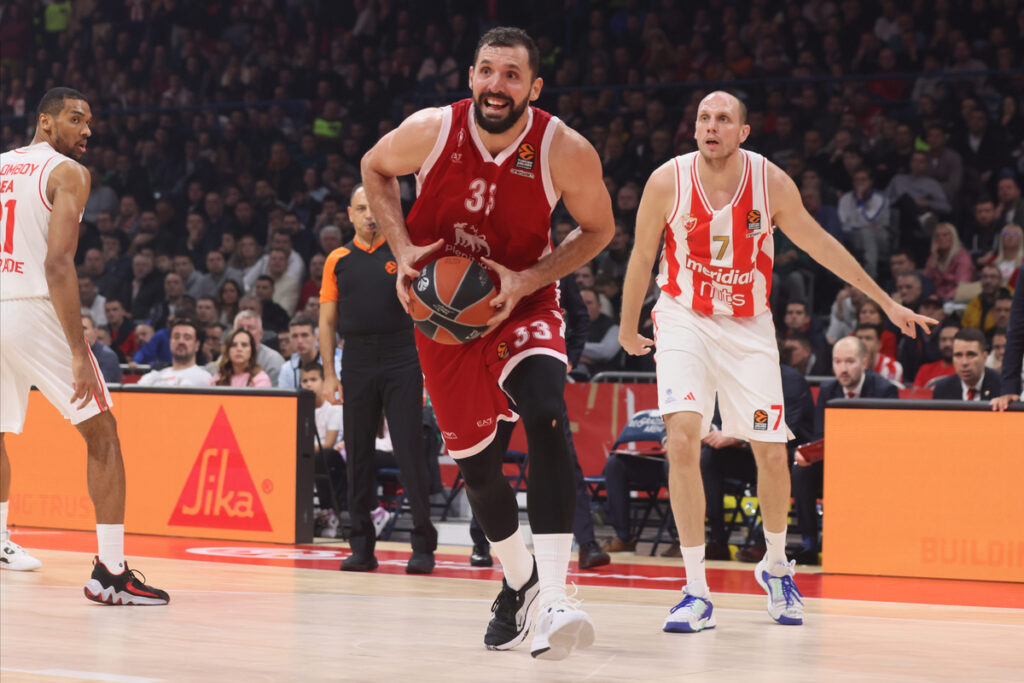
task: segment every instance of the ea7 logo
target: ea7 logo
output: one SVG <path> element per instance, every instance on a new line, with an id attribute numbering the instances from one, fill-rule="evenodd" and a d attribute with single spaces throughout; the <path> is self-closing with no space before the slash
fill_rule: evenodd
<path id="1" fill-rule="evenodd" d="M 168 525 L 259 531 L 273 531 L 223 407 L 220 407 L 180 494 L 177 503 L 169 520 Z"/>

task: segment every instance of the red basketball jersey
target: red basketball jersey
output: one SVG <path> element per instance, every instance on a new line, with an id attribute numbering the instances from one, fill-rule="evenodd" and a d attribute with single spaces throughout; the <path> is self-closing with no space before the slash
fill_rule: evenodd
<path id="1" fill-rule="evenodd" d="M 493 157 L 483 145 L 474 122 L 474 105 L 470 98 L 442 108 L 442 125 L 432 151 L 417 174 L 417 199 L 407 219 L 409 235 L 415 245 L 427 245 L 442 237 L 446 241 L 440 256 L 454 255 L 477 259 L 487 257 L 514 271 L 521 271 L 531 266 L 552 249 L 550 215 L 558 200 L 552 182 L 548 158 L 558 119 L 539 109 L 528 107 L 526 129 L 508 148 Z M 556 289 L 553 283 L 527 298 L 532 301 L 542 297 L 554 299 Z"/>

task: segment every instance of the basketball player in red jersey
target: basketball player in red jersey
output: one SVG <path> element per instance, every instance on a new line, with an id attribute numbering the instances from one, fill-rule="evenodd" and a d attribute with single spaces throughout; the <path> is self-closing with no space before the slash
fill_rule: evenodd
<path id="1" fill-rule="evenodd" d="M 168 593 L 144 584 L 127 566 L 123 551 L 125 492 L 124 467 L 110 397 L 84 336 L 80 314 L 81 307 L 73 258 L 78 244 L 79 222 L 90 191 L 90 174 L 77 160 L 83 156 L 90 134 L 91 110 L 82 93 L 68 88 L 55 88 L 46 93 L 39 104 L 37 129 L 31 145 L 0 155 L 0 204 L 3 241 L 0 274 L 0 494 L 4 539 L 2 566 L 15 559 L 24 569 L 24 550 L 8 541 L 6 523 L 11 475 L 5 440 L 6 433 L 19 433 L 23 430 L 30 389 L 33 384 L 81 433 L 86 441 L 88 490 L 96 511 L 98 548 L 91 579 L 84 588 L 86 597 L 96 602 L 124 605 L 163 605 L 169 601 Z"/>
<path id="2" fill-rule="evenodd" d="M 488 335 L 456 347 L 438 344 L 417 333 L 417 344 L 426 383 L 447 448 L 461 469 L 471 507 L 503 565 L 505 576 L 484 641 L 489 649 L 511 649 L 527 638 L 535 611 L 539 610 L 531 651 L 535 658 L 560 659 L 593 643 L 594 629 L 590 619 L 564 591 L 571 546 L 575 500 L 572 464 L 563 431 L 565 366 L 564 326 L 555 282 L 596 256 L 610 240 L 614 229 L 610 198 L 603 184 L 599 156 L 588 142 L 553 116 L 529 105 L 540 96 L 539 53 L 532 39 L 519 28 L 495 28 L 480 38 L 469 77 L 473 97 L 443 108 L 418 111 L 376 144 L 363 158 L 362 173 L 370 204 L 399 262 L 398 297 L 409 308 L 408 286 L 422 265 L 440 255 L 463 255 L 488 266 L 500 287 Z M 536 559 L 528 552 L 519 529 L 515 497 L 502 472 L 502 456 L 494 441 L 497 420 L 515 420 L 505 395 L 511 398 L 524 422 L 530 456 L 528 507 Z M 550 213 L 560 198 L 581 226 L 554 249 L 550 237 Z M 403 220 L 396 177 L 415 172 L 419 196 L 407 220 Z"/>
<path id="3" fill-rule="evenodd" d="M 791 436 L 784 422 L 782 388 L 774 326 L 768 304 L 773 258 L 772 230 L 776 224 L 817 261 L 877 301 L 896 326 L 911 337 L 937 323 L 896 303 L 874 282 L 843 247 L 814 221 L 803 205 L 796 184 L 778 167 L 759 155 L 739 148 L 749 133 L 745 106 L 731 94 L 714 91 L 699 103 L 695 132 L 698 151 L 666 162 L 648 180 L 638 212 L 635 243 L 624 282 L 620 342 L 631 355 L 644 355 L 656 344 L 659 406 L 667 427 L 671 502 L 680 538 L 687 579 L 682 600 L 672 608 L 663 626 L 666 632 L 696 632 L 716 625 L 704 572 L 704 533 L 705 501 L 699 465 L 701 439 L 708 434 L 717 394 L 724 435 L 750 441 L 758 467 L 758 492 L 768 551 L 754 571 L 758 582 L 768 593 L 768 613 L 781 624 L 802 624 L 804 607 L 793 580 L 794 562 L 786 562 L 785 541 L 790 494 L 790 481 L 786 443 Z M 657 279 L 663 293 L 654 309 L 655 340 L 637 334 L 641 305 L 663 234 L 665 242 Z"/>

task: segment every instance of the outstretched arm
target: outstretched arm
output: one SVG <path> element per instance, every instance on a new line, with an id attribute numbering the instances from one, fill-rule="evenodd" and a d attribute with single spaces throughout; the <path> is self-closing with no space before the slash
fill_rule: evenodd
<path id="1" fill-rule="evenodd" d="M 410 310 L 408 284 L 420 274 L 414 267 L 415 263 L 442 246 L 443 239 L 426 246 L 414 246 L 410 240 L 401 205 L 398 177 L 418 172 L 432 150 L 441 128 L 442 109 L 424 109 L 412 115 L 397 128 L 386 135 L 364 155 L 361 164 L 362 179 L 372 213 L 394 253 L 399 269 L 396 287 L 399 298 L 406 310 Z"/>
<path id="2" fill-rule="evenodd" d="M 644 298 L 650 284 L 650 277 L 669 215 L 674 206 L 676 182 L 674 162 L 670 161 L 655 170 L 646 184 L 638 209 L 633 249 L 628 264 L 623 286 L 619 342 L 630 355 L 644 355 L 648 353 L 654 341 L 644 337 L 638 333 L 639 320 Z"/>
<path id="3" fill-rule="evenodd" d="M 53 209 L 50 217 L 47 250 L 44 266 L 50 297 L 72 353 L 73 384 L 74 392 L 70 400 L 81 409 L 96 395 L 103 396 L 96 370 L 92 364 L 81 321 L 81 306 L 74 261 L 79 235 L 79 221 L 90 192 L 91 179 L 85 168 L 71 160 L 61 163 L 51 173 L 47 186 Z"/>
<path id="4" fill-rule="evenodd" d="M 918 324 L 927 332 L 939 322 L 920 315 L 897 303 L 877 285 L 854 258 L 839 242 L 820 226 L 804 207 L 798 190 L 792 179 L 775 165 L 771 163 L 768 174 L 769 194 L 772 207 L 772 219 L 789 237 L 797 245 L 823 266 L 866 294 L 879 304 L 896 326 L 905 334 L 912 338 L 916 337 Z"/>

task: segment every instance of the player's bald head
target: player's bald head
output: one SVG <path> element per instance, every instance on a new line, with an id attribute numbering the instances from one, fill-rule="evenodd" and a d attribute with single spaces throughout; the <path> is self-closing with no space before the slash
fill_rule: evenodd
<path id="1" fill-rule="evenodd" d="M 702 99 L 698 109 L 715 104 L 723 104 L 729 108 L 735 107 L 736 116 L 741 126 L 747 124 L 748 111 L 745 103 L 735 95 L 726 91 L 718 90 L 710 93 Z"/>
<path id="2" fill-rule="evenodd" d="M 855 355 L 862 359 L 866 359 L 868 354 L 867 348 L 863 341 L 855 336 L 848 336 L 842 338 L 836 342 L 833 348 L 833 355 L 837 353 Z"/>

